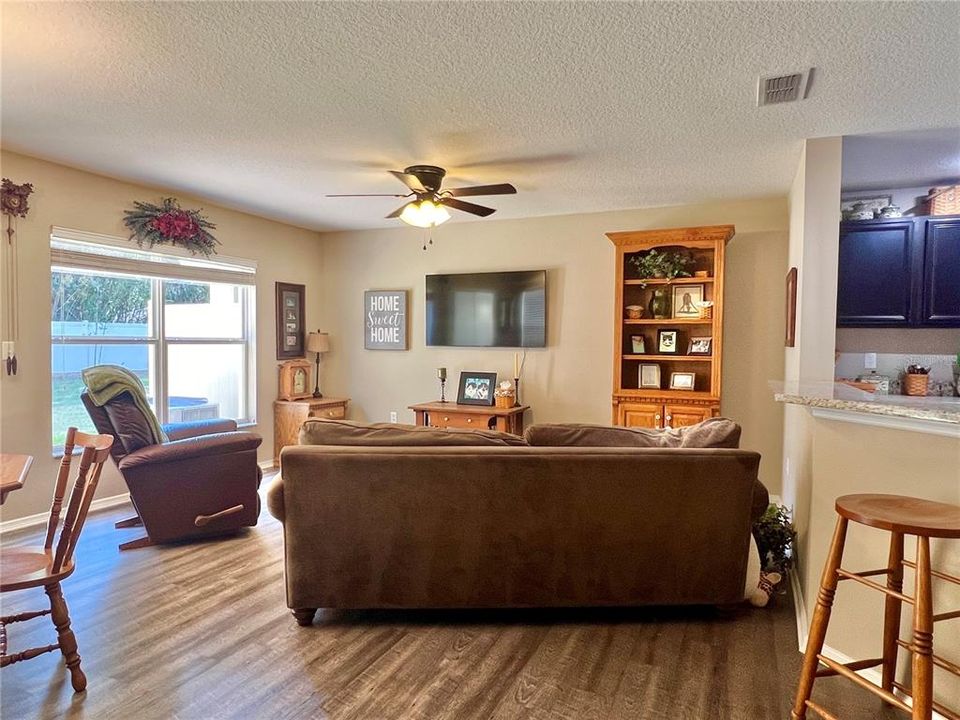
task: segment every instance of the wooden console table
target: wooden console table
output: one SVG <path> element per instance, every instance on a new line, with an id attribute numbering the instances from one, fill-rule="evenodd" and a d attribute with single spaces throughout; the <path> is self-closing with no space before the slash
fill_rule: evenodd
<path id="1" fill-rule="evenodd" d="M 344 419 L 349 398 L 326 397 L 316 398 L 309 397 L 298 400 L 274 400 L 274 466 L 279 467 L 280 452 L 284 446 L 297 444 L 301 426 L 309 418 Z"/>
<path id="2" fill-rule="evenodd" d="M 0 457 L 0 504 L 4 503 L 9 492 L 22 488 L 24 484 L 33 460 L 32 456 L 27 455 L 2 453 Z"/>
<path id="3" fill-rule="evenodd" d="M 523 414 L 530 407 L 525 405 L 506 408 L 459 404 L 452 402 L 442 402 L 436 401 L 408 406 L 416 413 L 416 425 L 438 428 L 452 428 L 494 430 L 519 435 L 523 435 Z"/>

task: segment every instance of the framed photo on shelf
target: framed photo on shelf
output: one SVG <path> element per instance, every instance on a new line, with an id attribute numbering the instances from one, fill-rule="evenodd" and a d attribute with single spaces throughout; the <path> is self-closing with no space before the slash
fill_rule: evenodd
<path id="1" fill-rule="evenodd" d="M 284 360 L 305 357 L 305 285 L 275 282 L 276 301 L 277 360 Z"/>
<path id="2" fill-rule="evenodd" d="M 699 285 L 677 285 L 673 287 L 672 304 L 673 311 L 672 318 L 700 318 L 700 310 L 698 304 L 704 300 L 704 285 Z"/>
<path id="3" fill-rule="evenodd" d="M 659 329 L 657 333 L 657 352 L 663 354 L 678 354 L 678 349 L 679 331 L 675 329 Z"/>
<path id="4" fill-rule="evenodd" d="M 645 337 L 642 335 L 631 335 L 631 342 L 632 350 L 633 354 L 646 354 L 645 343 Z"/>
<path id="5" fill-rule="evenodd" d="M 459 389 L 457 403 L 462 404 L 488 406 L 494 406 L 494 391 L 496 387 L 497 374 L 488 372 L 462 371 L 460 375 Z"/>
<path id="6" fill-rule="evenodd" d="M 695 385 L 695 373 L 691 372 L 673 372 L 671 375 L 669 388 L 672 390 L 693 390 Z"/>
<path id="7" fill-rule="evenodd" d="M 689 355 L 712 355 L 712 337 L 691 337 L 689 341 L 688 352 Z"/>
<path id="8" fill-rule="evenodd" d="M 639 387 L 642 389 L 661 389 L 661 378 L 660 365 L 653 363 L 649 364 L 641 364 L 639 370 Z"/>

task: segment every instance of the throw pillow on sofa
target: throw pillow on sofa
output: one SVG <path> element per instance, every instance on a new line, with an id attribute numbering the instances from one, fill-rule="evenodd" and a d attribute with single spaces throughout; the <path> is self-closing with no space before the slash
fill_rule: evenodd
<path id="1" fill-rule="evenodd" d="M 584 424 L 539 424 L 529 427 L 525 433 L 525 439 L 531 446 L 612 447 L 715 448 L 738 448 L 741 432 L 740 426 L 728 418 L 710 418 L 698 424 L 679 428 L 659 429 L 618 427 Z"/>
<path id="2" fill-rule="evenodd" d="M 527 442 L 519 436 L 490 430 L 444 429 L 389 423 L 365 423 L 343 420 L 308 419 L 300 429 L 299 445 L 370 446 L 527 446 Z"/>

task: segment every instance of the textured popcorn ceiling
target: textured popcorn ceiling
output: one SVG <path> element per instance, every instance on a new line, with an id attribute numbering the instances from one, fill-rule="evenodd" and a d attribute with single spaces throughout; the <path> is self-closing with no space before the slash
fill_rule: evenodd
<path id="1" fill-rule="evenodd" d="M 457 184 L 514 181 L 519 195 L 489 199 L 499 218 L 596 211 L 786 193 L 805 137 L 955 126 L 960 115 L 960 3 L 498 3 L 6 3 L 2 5 L 2 142 L 8 148 L 117 177 L 170 187 L 260 214 L 317 229 L 389 226 L 381 217 L 398 205 L 394 199 L 326 200 L 324 193 L 403 191 L 383 170 L 420 162 L 446 166 Z M 818 68 L 810 98 L 796 104 L 756 108 L 757 76 Z"/>

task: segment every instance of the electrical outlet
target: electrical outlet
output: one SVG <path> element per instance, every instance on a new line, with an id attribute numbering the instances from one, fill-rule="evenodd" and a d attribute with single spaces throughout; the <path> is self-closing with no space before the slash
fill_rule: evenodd
<path id="1" fill-rule="evenodd" d="M 393 423 L 398 423 L 398 413 L 395 411 L 391 411 L 390 414 L 390 422 Z"/>
<path id="2" fill-rule="evenodd" d="M 864 368 L 867 370 L 877 370 L 877 353 L 864 353 Z"/>

